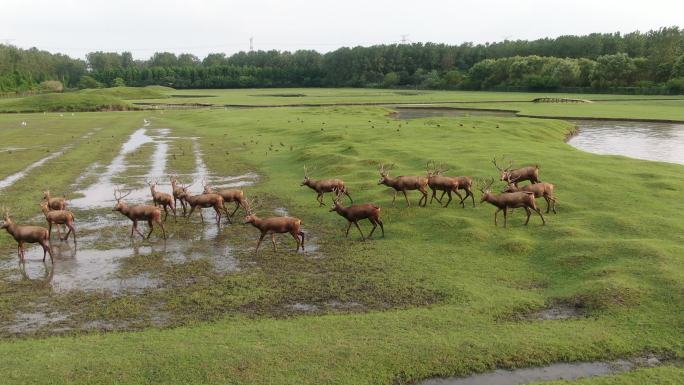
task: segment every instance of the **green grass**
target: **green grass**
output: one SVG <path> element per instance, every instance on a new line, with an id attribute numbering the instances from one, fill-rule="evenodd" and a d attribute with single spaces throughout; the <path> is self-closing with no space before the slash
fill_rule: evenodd
<path id="1" fill-rule="evenodd" d="M 684 356 L 682 317 L 684 290 L 683 234 L 681 166 L 585 153 L 563 143 L 571 124 L 555 120 L 474 117 L 444 118 L 399 122 L 387 117 L 388 110 L 375 107 L 308 108 L 78 114 L 67 124 L 56 115 L 0 115 L 0 132 L 15 142 L 22 142 L 16 123 L 25 118 L 40 134 L 69 129 L 87 132 L 90 127 L 103 127 L 90 140 L 101 139 L 96 151 L 81 142 L 54 165 L 38 169 L 0 194 L 0 200 L 24 220 L 35 215 L 36 191 L 49 182 L 53 189 L 64 190 L 94 161 L 107 162 L 143 116 L 152 116 L 154 127 L 171 127 L 176 136 L 197 136 L 208 167 L 217 175 L 233 175 L 252 169 L 261 174 L 260 184 L 245 191 L 263 198 L 262 215 L 281 205 L 303 220 L 305 229 L 320 239 L 323 259 L 286 252 L 273 253 L 267 245 L 256 260 L 247 249 L 237 253 L 241 261 L 256 264 L 233 276 L 212 274 L 202 260 L 179 266 L 162 264 L 157 256 L 127 259 L 122 275 L 151 270 L 171 282 L 196 281 L 182 288 L 119 298 L 50 294 L 55 307 L 87 310 L 80 316 L 116 318 L 147 311 L 149 297 L 162 298 L 180 327 L 159 330 L 142 321 L 139 331 L 1 341 L 0 367 L 5 383 L 240 384 L 379 384 L 406 383 L 435 375 L 462 375 L 504 367 L 522 367 L 556 362 L 609 359 L 652 352 L 678 358 Z M 425 162 L 431 158 L 449 164 L 451 173 L 483 177 L 496 176 L 489 159 L 506 153 L 521 163 L 540 163 L 542 179 L 556 184 L 559 215 L 549 215 L 543 228 L 535 217 L 527 228 L 519 211 L 510 220 L 508 229 L 494 227 L 492 206 L 405 208 L 402 202 L 391 208 L 389 189 L 377 185 L 377 162 L 395 162 L 395 175 L 424 173 Z M 336 176 L 345 179 L 355 201 L 381 204 L 387 237 L 366 242 L 344 237 L 345 220 L 324 208 L 318 208 L 312 191 L 299 186 L 303 163 L 311 166 L 313 177 Z M 586 379 L 581 383 L 676 383 L 681 377 L 681 367 L 667 366 L 597 379 Z M 11 319 L 15 310 L 46 293 L 5 280 L 0 280 L 0 319 Z M 515 316 L 556 303 L 583 306 L 587 317 L 559 321 L 537 321 Z M 254 229 L 237 225 L 225 229 L 227 241 L 239 247 L 251 246 L 257 237 Z M 281 310 L 283 303 L 310 302 L 322 310 L 309 316 Z M 329 300 L 363 303 L 362 312 L 326 309 Z M 17 159 L 5 156 L 6 172 L 23 167 L 39 155 Z M 113 247 L 126 242 L 126 229 L 113 228 L 109 241 Z M 0 237 L 7 259 L 15 258 L 12 239 Z M 174 160 L 179 169 L 194 161 L 190 156 Z M 643 111 L 661 108 L 644 102 Z M 50 141 L 36 134 L 37 145 Z M 294 246 L 281 238 L 281 248 Z M 143 162 L 141 153 L 131 161 Z M 409 194 L 414 205 L 418 195 Z"/>

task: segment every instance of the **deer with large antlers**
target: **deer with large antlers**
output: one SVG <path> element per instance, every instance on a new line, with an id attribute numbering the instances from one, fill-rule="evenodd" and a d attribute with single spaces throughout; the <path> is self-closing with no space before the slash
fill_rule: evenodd
<path id="1" fill-rule="evenodd" d="M 50 210 L 46 201 L 40 204 L 41 209 L 45 216 L 48 223 L 48 233 L 49 239 L 51 236 L 52 224 L 61 225 L 65 225 L 69 229 L 65 236 L 60 240 L 66 241 L 71 233 L 73 233 L 74 244 L 76 244 L 76 233 L 74 225 L 74 215 L 70 211 L 62 210 Z"/>
<path id="2" fill-rule="evenodd" d="M 275 237 L 275 233 L 290 233 L 297 242 L 296 253 L 301 246 L 301 250 L 304 251 L 304 234 L 301 230 L 301 220 L 294 217 L 279 217 L 261 218 L 257 216 L 255 212 L 256 208 L 255 201 L 247 201 L 246 211 L 247 209 L 247 214 L 244 220 L 244 224 L 250 224 L 260 230 L 261 234 L 256 246 L 255 255 L 257 254 L 260 245 L 264 237 L 270 232 L 274 251 L 277 251 Z"/>
<path id="3" fill-rule="evenodd" d="M 183 185 L 180 185 L 178 181 L 177 176 L 174 175 L 170 177 L 170 181 L 172 188 L 172 193 L 174 200 L 174 207 L 177 207 L 177 201 L 180 201 L 183 211 L 183 216 L 187 215 L 186 214 L 186 201 L 180 196 L 184 193 L 187 193 L 187 186 Z"/>
<path id="4" fill-rule="evenodd" d="M 21 262 L 24 262 L 25 256 L 24 243 L 39 243 L 42 247 L 44 252 L 43 261 L 45 261 L 46 254 L 49 254 L 51 262 L 53 262 L 52 252 L 50 247 L 48 230 L 43 227 L 26 225 L 18 225 L 13 222 L 8 211 L 5 211 L 4 216 L 4 220 L 0 228 L 5 230 L 14 238 L 18 245 L 18 255 Z"/>
<path id="5" fill-rule="evenodd" d="M 533 184 L 541 182 L 539 175 L 539 165 L 523 167 L 516 169 L 511 169 L 513 165 L 513 161 L 509 159 L 509 164 L 505 168 L 499 165 L 495 157 L 492 162 L 496 168 L 500 171 L 500 180 L 503 181 L 513 180 L 516 187 L 518 182 L 529 180 Z"/>
<path id="6" fill-rule="evenodd" d="M 351 203 L 354 203 L 346 188 L 343 180 L 339 179 L 325 179 L 315 180 L 310 178 L 308 174 L 308 170 L 306 166 L 304 166 L 304 179 L 299 186 L 306 186 L 317 192 L 317 200 L 319 203 L 319 207 L 324 205 L 323 196 L 326 193 L 333 193 L 337 190 L 348 197 Z"/>
<path id="7" fill-rule="evenodd" d="M 444 164 L 437 167 L 434 161 L 429 161 L 426 168 L 428 181 L 428 185 L 432 191 L 432 196 L 430 200 L 431 205 L 434 198 L 440 203 L 442 203 L 442 199 L 446 193 L 450 197 L 444 207 L 448 207 L 452 199 L 451 194 L 452 192 L 456 194 L 460 200 L 459 204 L 465 207 L 463 201 L 464 199 L 459 192 L 461 177 L 451 177 L 442 175 L 442 173 L 448 170 L 444 168 Z M 437 191 L 441 191 L 443 195 L 439 198 L 437 198 Z"/>
<path id="8" fill-rule="evenodd" d="M 234 215 L 240 207 L 243 207 L 243 210 L 246 210 L 245 206 L 246 204 L 245 198 L 243 190 L 239 189 L 224 189 L 216 191 L 210 186 L 205 182 L 204 187 L 203 194 L 216 194 L 220 195 L 223 199 L 224 205 L 224 210 L 230 219 Z M 225 204 L 231 202 L 235 202 L 235 208 L 233 212 L 228 215 L 226 210 Z"/>
<path id="9" fill-rule="evenodd" d="M 43 192 L 43 199 L 47 201 L 49 210 L 66 210 L 66 197 L 52 197 L 49 189 L 44 191 Z"/>
<path id="10" fill-rule="evenodd" d="M 114 191 L 114 196 L 116 201 L 116 205 L 113 211 L 117 211 L 127 217 L 133 222 L 130 236 L 133 237 L 133 232 L 135 231 L 144 239 L 149 239 L 153 231 L 154 227 L 153 223 L 157 223 L 161 227 L 163 234 L 163 238 L 166 239 L 165 229 L 161 219 L 161 211 L 159 208 L 152 205 L 136 205 L 130 206 L 122 200 L 132 193 L 130 191 L 124 195 L 119 189 Z M 138 221 L 147 221 L 150 229 L 146 238 L 138 228 Z"/>
<path id="11" fill-rule="evenodd" d="M 221 195 L 212 193 L 206 194 L 190 195 L 186 190 L 179 195 L 179 197 L 183 198 L 190 207 L 190 210 L 187 217 L 190 218 L 193 212 L 198 208 L 199 214 L 203 224 L 204 222 L 202 209 L 207 208 L 213 208 L 215 211 L 215 218 L 218 226 L 220 224 L 222 208 L 225 212 L 229 223 L 231 223 L 231 219 L 226 210 L 223 198 Z"/>
<path id="12" fill-rule="evenodd" d="M 503 210 L 504 214 L 504 227 L 507 227 L 507 219 L 508 209 L 521 208 L 525 209 L 527 216 L 525 225 L 528 225 L 532 211 L 536 212 L 542 220 L 543 224 L 545 224 L 545 220 L 539 209 L 537 208 L 534 193 L 522 191 L 518 192 L 495 194 L 491 193 L 491 187 L 494 182 L 491 178 L 489 182 L 485 182 L 481 181 L 479 188 L 483 195 L 482 194 L 481 202 L 487 202 L 497 207 L 494 217 L 495 221 L 495 226 L 498 226 L 497 218 L 499 211 Z"/>
<path id="13" fill-rule="evenodd" d="M 373 227 L 368 236 L 370 238 L 378 225 L 380 226 L 382 233 L 382 237 L 384 237 L 384 228 L 383 223 L 380 218 L 380 207 L 373 204 L 356 204 L 346 207 L 342 206 L 340 203 L 343 193 L 337 192 L 333 201 L 333 205 L 329 211 L 337 213 L 348 221 L 345 237 L 347 237 L 352 223 L 356 226 L 360 233 L 363 241 L 365 240 L 364 235 L 358 223 L 358 220 L 367 219 L 372 223 Z"/>
<path id="14" fill-rule="evenodd" d="M 427 192 L 428 178 L 421 176 L 399 176 L 393 178 L 389 176 L 389 172 L 393 167 L 393 165 L 386 166 L 383 164 L 379 165 L 380 178 L 377 185 L 385 185 L 394 189 L 392 204 L 394 206 L 397 194 L 400 190 L 404 195 L 406 200 L 407 207 L 410 207 L 410 203 L 407 196 L 406 191 L 411 190 L 419 190 L 422 195 L 418 203 L 419 205 L 424 207 L 427 203 Z"/>
<path id="15" fill-rule="evenodd" d="M 174 216 L 174 221 L 176 218 L 176 210 L 174 197 L 170 194 L 165 193 L 157 191 L 156 192 L 157 180 L 151 181 L 146 181 L 150 189 L 153 201 L 155 207 L 159 206 L 163 207 L 165 214 L 164 221 L 166 221 L 168 214 L 168 209 L 170 208 Z"/>
<path id="16" fill-rule="evenodd" d="M 555 215 L 556 213 L 556 199 L 554 193 L 555 186 L 551 183 L 543 182 L 525 185 L 520 187 L 515 184 L 516 180 L 514 179 L 507 179 L 507 187 L 502 191 L 507 193 L 520 191 L 533 193 L 535 198 L 543 197 L 546 201 L 547 205 L 546 213 L 548 214 L 551 209 Z"/>

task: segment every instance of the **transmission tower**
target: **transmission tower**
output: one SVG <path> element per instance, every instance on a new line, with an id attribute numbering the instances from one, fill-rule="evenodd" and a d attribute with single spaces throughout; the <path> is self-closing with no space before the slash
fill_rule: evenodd
<path id="1" fill-rule="evenodd" d="M 407 39 L 409 35 L 407 34 L 403 34 L 399 36 L 401 36 L 401 43 L 404 44 L 405 44 L 410 41 Z"/>
<path id="2" fill-rule="evenodd" d="M 250 52 L 253 51 L 253 37 L 250 37 L 249 40 L 249 48 Z"/>

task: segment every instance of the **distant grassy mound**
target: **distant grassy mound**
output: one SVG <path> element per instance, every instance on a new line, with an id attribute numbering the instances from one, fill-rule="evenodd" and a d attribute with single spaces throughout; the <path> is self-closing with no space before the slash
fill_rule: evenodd
<path id="1" fill-rule="evenodd" d="M 88 111 L 116 111 L 133 110 L 138 108 L 117 97 L 100 93 L 101 92 L 82 91 L 73 93 L 58 93 L 38 95 L 17 99 L 13 99 L 0 102 L 0 112 L 20 113 L 21 112 L 65 112 Z"/>
<path id="2" fill-rule="evenodd" d="M 161 92 L 168 90 L 174 90 L 167 87 L 156 86 L 154 87 L 116 87 L 100 89 L 89 89 L 80 91 L 80 93 L 91 95 L 100 95 L 111 96 L 126 100 L 139 99 L 156 99 L 169 97 Z"/>

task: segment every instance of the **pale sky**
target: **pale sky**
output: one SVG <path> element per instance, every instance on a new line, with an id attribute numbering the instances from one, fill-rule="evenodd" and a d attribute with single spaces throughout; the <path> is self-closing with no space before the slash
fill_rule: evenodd
<path id="1" fill-rule="evenodd" d="M 344 46 L 368 45 L 399 42 L 404 34 L 412 42 L 431 42 L 453 44 L 468 42 L 482 43 L 510 39 L 529 39 L 596 32 L 618 32 L 645 31 L 665 26 L 684 25 L 684 0 L 653 0 L 645 1 L 623 0 L 515 0 L 467 1 L 425 0 L 421 1 L 297 0 L 220 1 L 216 0 L 183 1 L 179 0 L 0 0 L 0 43 L 8 43 L 24 48 L 35 47 L 80 58 L 90 51 L 130 51 L 136 59 L 146 59 L 156 51 L 189 52 L 201 58 L 212 52 L 233 53 L 249 49 L 249 37 L 254 36 L 254 48 L 261 50 L 286 50 L 309 49 L 325 52 Z"/>

